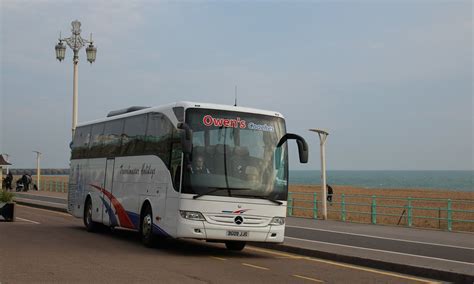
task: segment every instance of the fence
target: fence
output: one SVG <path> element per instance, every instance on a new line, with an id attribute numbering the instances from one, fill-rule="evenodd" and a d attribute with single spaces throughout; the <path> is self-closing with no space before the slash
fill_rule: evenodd
<path id="1" fill-rule="evenodd" d="M 43 191 L 58 192 L 62 192 L 64 193 L 68 191 L 68 183 L 67 181 L 51 179 L 40 180 L 40 190 Z"/>
<path id="2" fill-rule="evenodd" d="M 333 201 L 327 203 L 328 207 L 327 213 L 328 219 L 332 219 L 351 222 L 399 225 L 410 227 L 436 228 L 451 231 L 474 231 L 474 201 L 468 200 L 461 200 L 426 198 L 396 197 L 369 195 L 357 195 L 341 194 L 339 195 L 333 195 Z M 321 202 L 317 193 L 309 193 L 289 192 L 288 201 L 288 216 L 313 218 L 317 219 L 321 214 Z"/>

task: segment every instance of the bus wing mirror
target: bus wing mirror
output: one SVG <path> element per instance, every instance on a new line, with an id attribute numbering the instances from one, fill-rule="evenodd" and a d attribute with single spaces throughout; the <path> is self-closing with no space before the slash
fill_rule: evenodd
<path id="1" fill-rule="evenodd" d="M 305 139 L 300 136 L 295 134 L 287 133 L 282 137 L 277 145 L 277 148 L 281 147 L 283 143 L 290 139 L 295 139 L 297 143 L 299 155 L 300 163 L 307 163 L 308 159 L 309 149 Z"/>
<path id="2" fill-rule="evenodd" d="M 181 140 L 182 148 L 184 153 L 191 154 L 193 146 L 192 143 L 192 138 L 193 134 L 192 131 L 186 123 L 178 123 L 178 124 L 177 128 L 181 130 Z"/>

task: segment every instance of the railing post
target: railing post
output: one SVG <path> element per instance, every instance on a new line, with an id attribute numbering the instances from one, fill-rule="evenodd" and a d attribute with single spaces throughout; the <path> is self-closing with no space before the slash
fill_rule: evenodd
<path id="1" fill-rule="evenodd" d="M 313 218 L 316 219 L 318 218 L 318 214 L 317 201 L 317 193 L 315 193 L 317 192 L 313 193 Z"/>
<path id="2" fill-rule="evenodd" d="M 287 205 L 288 211 L 288 216 L 290 216 L 290 218 L 293 214 L 293 201 L 292 194 L 290 191 L 288 194 L 288 201 Z"/>
<path id="3" fill-rule="evenodd" d="M 52 189 L 52 180 L 49 180 L 48 185 L 48 191 L 50 191 L 51 193 Z"/>
<path id="4" fill-rule="evenodd" d="M 412 198 L 410 197 L 408 197 L 408 207 L 407 211 L 408 211 L 407 215 L 408 217 L 407 216 L 408 220 L 407 223 L 409 227 L 412 227 Z"/>
<path id="5" fill-rule="evenodd" d="M 341 198 L 341 215 L 342 221 L 346 221 L 346 209 L 345 204 L 346 206 L 345 201 L 345 195 L 346 194 L 342 193 Z"/>
<path id="6" fill-rule="evenodd" d="M 372 224 L 376 224 L 376 196 L 374 195 L 372 196 L 371 211 L 371 220 Z"/>
<path id="7" fill-rule="evenodd" d="M 54 181 L 54 184 L 55 192 L 58 192 L 58 182 L 56 181 Z"/>
<path id="8" fill-rule="evenodd" d="M 448 231 L 452 231 L 452 210 L 451 205 L 452 207 L 451 199 L 448 199 L 447 204 L 447 217 Z"/>

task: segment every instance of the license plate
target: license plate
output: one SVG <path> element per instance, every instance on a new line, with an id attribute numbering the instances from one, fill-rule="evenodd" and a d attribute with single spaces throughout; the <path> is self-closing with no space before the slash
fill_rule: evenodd
<path id="1" fill-rule="evenodd" d="M 232 237 L 247 237 L 249 236 L 249 232 L 247 231 L 227 231 L 227 236 Z"/>

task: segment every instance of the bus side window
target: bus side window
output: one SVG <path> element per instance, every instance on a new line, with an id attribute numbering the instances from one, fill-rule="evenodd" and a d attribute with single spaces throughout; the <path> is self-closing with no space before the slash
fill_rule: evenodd
<path id="1" fill-rule="evenodd" d="M 151 155 L 155 155 L 161 158 L 161 159 L 168 169 L 170 169 L 170 152 L 172 132 L 173 126 L 167 117 L 160 113 L 150 113 L 148 116 L 148 120 L 146 136 L 145 150 L 145 154 Z"/>
<path id="2" fill-rule="evenodd" d="M 145 141 L 145 137 L 147 122 L 147 114 L 142 114 L 142 115 L 126 118 L 125 122 L 124 129 L 122 136 L 122 150 L 121 154 L 124 156 L 138 155 L 142 155 L 144 152 Z"/>
<path id="3" fill-rule="evenodd" d="M 100 123 L 92 126 L 91 135 L 91 141 L 89 146 L 89 150 L 87 156 L 86 154 L 87 158 L 94 158 L 101 157 L 102 144 L 104 127 L 105 123 Z"/>
<path id="4" fill-rule="evenodd" d="M 89 126 L 81 126 L 83 127 L 78 127 L 75 132 L 75 134 L 72 145 L 71 154 L 71 159 L 79 159 L 84 158 L 87 152 L 90 140 L 90 135 L 91 127 Z"/>
<path id="5" fill-rule="evenodd" d="M 181 173 L 182 147 L 180 140 L 180 137 L 178 132 L 175 128 L 175 130 L 173 130 L 173 136 L 171 148 L 171 159 L 170 164 L 171 164 L 170 168 L 172 179 L 174 189 L 179 192 L 180 188 Z"/>
<path id="6" fill-rule="evenodd" d="M 120 154 L 121 144 L 121 134 L 122 134 L 124 119 L 120 119 L 106 122 L 103 136 L 101 156 L 104 157 L 113 157 Z"/>

